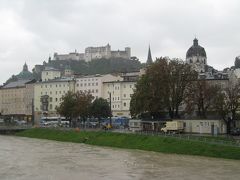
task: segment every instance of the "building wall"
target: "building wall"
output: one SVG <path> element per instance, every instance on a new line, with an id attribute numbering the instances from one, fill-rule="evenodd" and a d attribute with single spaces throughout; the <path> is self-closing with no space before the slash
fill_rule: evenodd
<path id="1" fill-rule="evenodd" d="M 115 58 L 119 58 L 130 59 L 131 57 L 131 49 L 130 47 L 126 47 L 124 51 L 111 51 L 111 47 L 108 43 L 108 45 L 99 47 L 88 47 L 85 49 L 85 53 L 78 53 L 75 51 L 74 53 L 64 54 L 60 54 L 54 53 L 54 60 L 84 60 L 87 62 L 91 61 L 93 59 L 99 59 L 104 58 L 108 59 L 112 57 Z"/>
<path id="2" fill-rule="evenodd" d="M 107 46 L 97 47 L 89 47 L 85 49 L 85 61 L 88 61 L 86 62 L 93 60 L 91 59 L 96 59 L 107 58 L 107 59 L 111 57 L 111 46 L 109 45 L 105 45 Z"/>
<path id="3" fill-rule="evenodd" d="M 46 81 L 51 80 L 58 78 L 62 77 L 61 76 L 61 72 L 57 70 L 45 70 L 41 72 L 43 73 L 42 74 L 41 77 L 42 81 Z"/>
<path id="4" fill-rule="evenodd" d="M 0 89 L 0 99 L 1 99 L 0 103 L 1 111 L 2 115 L 6 115 L 13 116 L 17 118 L 19 117 L 23 118 L 26 117 L 30 122 L 30 119 L 29 119 L 32 114 L 32 103 L 34 91 L 33 87 L 35 86 L 32 84 L 26 84 L 26 85 L 22 87 L 8 88 L 4 88 Z"/>
<path id="5" fill-rule="evenodd" d="M 66 77 L 70 77 L 74 75 L 74 72 L 70 69 L 65 69 L 64 72 L 64 76 Z"/>
<path id="6" fill-rule="evenodd" d="M 74 52 L 75 53 L 64 54 L 60 54 L 54 53 L 54 58 L 52 59 L 57 60 L 76 60 L 80 61 L 78 60 L 83 60 L 85 59 L 85 55 L 84 53 L 80 53 Z"/>
<path id="7" fill-rule="evenodd" d="M 122 51 L 111 51 L 111 57 L 115 58 L 119 58 L 130 59 L 131 58 L 131 54 L 130 49 L 125 48 L 128 50 Z"/>
<path id="8" fill-rule="evenodd" d="M 49 104 L 48 109 L 47 116 L 57 116 L 56 109 L 56 107 L 60 105 L 61 100 L 62 96 L 66 94 L 69 91 L 75 91 L 75 81 L 73 80 L 67 80 L 65 81 L 55 81 L 53 82 L 49 81 L 36 83 L 34 87 L 34 109 L 35 121 L 38 122 L 43 114 L 42 107 L 41 108 L 42 103 L 41 102 L 41 98 L 43 95 L 47 95 L 49 96 L 48 100 Z"/>
<path id="9" fill-rule="evenodd" d="M 114 81 L 116 82 L 111 82 L 103 83 L 103 97 L 108 100 L 109 100 L 110 95 L 109 95 L 111 92 L 111 107 L 113 115 L 114 116 L 123 116 L 130 117 L 130 107 L 131 95 L 133 94 L 133 90 L 135 86 L 136 82 Z"/>
<path id="10" fill-rule="evenodd" d="M 76 91 L 90 92 L 94 97 L 95 98 L 103 97 L 103 82 L 107 82 L 112 81 L 122 80 L 123 79 L 119 76 L 116 76 L 109 74 L 105 75 L 98 75 L 88 76 L 84 76 L 77 78 L 76 79 Z"/>
<path id="11" fill-rule="evenodd" d="M 229 79 L 210 79 L 206 81 L 211 85 L 216 85 L 222 88 L 223 89 L 227 88 L 229 85 Z"/>
<path id="12" fill-rule="evenodd" d="M 26 114 L 28 115 L 32 115 L 33 111 L 33 107 L 34 93 L 34 83 L 30 83 L 32 84 L 26 84 L 26 90 L 24 94 L 25 104 L 26 110 Z"/>
<path id="13" fill-rule="evenodd" d="M 186 57 L 186 62 L 192 66 L 193 68 L 194 69 L 199 73 L 205 72 L 205 65 L 207 65 L 207 58 L 200 56 L 195 56 L 187 58 Z"/>
<path id="14" fill-rule="evenodd" d="M 226 126 L 223 120 L 177 120 L 183 122 L 184 122 L 184 132 L 187 133 L 195 133 L 206 134 L 210 134 L 218 132 L 218 134 L 225 134 L 226 132 Z"/>

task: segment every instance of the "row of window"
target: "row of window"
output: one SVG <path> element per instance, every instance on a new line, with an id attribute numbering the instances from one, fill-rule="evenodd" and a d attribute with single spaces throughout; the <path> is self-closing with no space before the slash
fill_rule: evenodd
<path id="1" fill-rule="evenodd" d="M 45 85 L 41 85 L 41 88 L 46 87 L 44 88 L 49 88 L 47 87 L 51 88 L 54 86 L 50 84 L 50 85 L 45 84 L 47 85 L 43 86 Z M 67 85 L 63 84 L 56 84 L 55 87 L 65 87 Z"/>
<path id="2" fill-rule="evenodd" d="M 53 100 L 53 98 L 51 96 L 49 99 L 49 102 L 52 102 Z M 60 101 L 62 99 L 58 98 L 60 99 L 56 98 L 55 97 L 55 102 L 58 102 L 58 99 Z"/>
<path id="3" fill-rule="evenodd" d="M 49 94 L 47 93 L 49 92 L 45 92 L 45 94 L 44 93 L 43 91 L 42 93 L 41 91 L 41 95 L 46 95 L 52 95 L 54 93 L 51 91 L 50 90 Z M 65 91 L 55 91 L 56 96 L 58 94 L 65 94 L 67 92 Z"/>
<path id="4" fill-rule="evenodd" d="M 206 64 L 206 60 L 205 59 L 202 61 L 200 61 L 198 58 L 196 62 L 198 63 L 201 62 L 201 63 L 204 62 L 202 63 Z M 193 63 L 193 60 L 191 58 L 189 62 L 192 63 Z"/>
<path id="5" fill-rule="evenodd" d="M 93 93 L 98 93 L 98 89 L 94 89 L 96 90 L 92 89 L 93 90 L 90 89 L 86 90 L 81 90 L 78 92 L 83 92 L 88 93 L 86 92 Z"/>
<path id="6" fill-rule="evenodd" d="M 119 86 L 115 86 L 115 90 L 119 90 L 121 88 Z M 133 84 L 132 86 L 130 83 L 129 88 L 133 88 Z M 128 86 L 124 84 L 123 87 L 124 88 L 126 88 Z M 108 87 L 112 86 L 109 84 L 108 83 Z M 112 84 L 113 88 L 114 86 L 114 84 Z"/>
<path id="7" fill-rule="evenodd" d="M 77 83 L 77 87 L 81 87 L 92 86 L 98 86 L 98 82 L 94 83 L 79 83 L 81 84 Z"/>
<path id="8" fill-rule="evenodd" d="M 120 107 L 119 103 L 118 105 L 114 105 L 113 103 L 112 107 L 113 109 L 120 108 Z M 126 107 L 127 103 L 126 105 L 126 101 L 125 103 L 124 101 L 123 106 Z"/>
<path id="9" fill-rule="evenodd" d="M 120 100 L 120 98 L 118 97 L 112 97 L 113 102 L 115 100 Z M 123 94 L 123 98 L 126 98 L 127 96 L 127 94 Z M 131 96 L 133 94 L 130 94 L 130 98 Z M 114 91 L 111 93 L 114 94 Z M 108 94 L 110 93 L 109 91 Z"/>
<path id="10" fill-rule="evenodd" d="M 93 80 L 98 81 L 98 79 L 90 78 L 92 79 L 86 79 L 82 80 L 84 79 L 77 80 L 83 82 L 83 81 L 87 82 L 85 81 L 95 81 Z"/>
<path id="11" fill-rule="evenodd" d="M 96 90 L 93 89 L 91 90 L 87 90 L 81 91 L 80 89 L 80 92 L 83 92 L 88 93 L 86 92 L 93 93 L 98 93 L 98 89 L 94 89 Z M 66 94 L 66 91 L 55 91 L 56 96 L 57 95 L 60 94 L 64 94 L 62 95 Z M 44 92 L 42 92 L 41 91 L 41 95 L 46 95 L 52 95 L 53 94 L 51 90 L 49 93 L 49 94 L 47 93 L 49 92 L 45 92 L 46 93 L 44 94 Z"/>

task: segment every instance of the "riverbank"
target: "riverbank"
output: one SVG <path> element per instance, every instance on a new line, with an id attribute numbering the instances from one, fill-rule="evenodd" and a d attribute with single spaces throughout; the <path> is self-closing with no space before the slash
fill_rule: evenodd
<path id="1" fill-rule="evenodd" d="M 182 154 L 189 155 L 195 155 L 211 157 L 232 159 L 236 159 L 240 160 L 240 147 L 235 147 L 220 145 L 215 145 L 204 142 L 189 141 L 185 140 L 168 137 L 163 137 L 142 135 L 134 134 L 127 134 L 107 132 L 92 132 L 82 131 L 78 132 L 72 131 L 67 131 L 52 129 L 48 129 L 34 128 L 22 132 L 16 133 L 17 136 L 21 136 L 25 137 L 45 139 L 60 141 L 68 142 L 83 143 L 93 145 L 113 147 L 129 149 L 137 149 L 142 150 L 159 152 L 166 153 Z"/>

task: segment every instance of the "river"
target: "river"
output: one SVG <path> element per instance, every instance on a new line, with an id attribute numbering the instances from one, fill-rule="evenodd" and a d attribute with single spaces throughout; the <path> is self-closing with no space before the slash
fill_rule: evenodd
<path id="1" fill-rule="evenodd" d="M 159 179 L 164 180 L 182 179 L 186 180 L 211 179 L 211 180 L 232 179 L 237 180 L 240 176 L 240 161 L 200 157 L 180 155 L 175 155 L 158 153 L 135 150 L 127 150 L 92 146 L 83 144 L 69 143 L 18 137 L 7 136 L 0 136 L 0 180 L 88 180 L 126 180 L 130 179 L 143 180 Z"/>

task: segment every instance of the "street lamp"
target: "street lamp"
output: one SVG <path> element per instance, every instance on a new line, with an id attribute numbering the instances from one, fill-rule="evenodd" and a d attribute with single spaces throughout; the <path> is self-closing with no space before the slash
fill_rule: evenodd
<path id="1" fill-rule="evenodd" d="M 112 126 L 112 114 L 111 101 L 111 92 L 109 92 L 109 98 L 110 112 L 110 126 Z"/>

